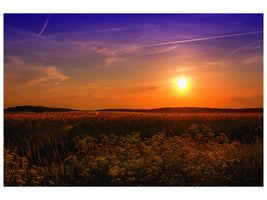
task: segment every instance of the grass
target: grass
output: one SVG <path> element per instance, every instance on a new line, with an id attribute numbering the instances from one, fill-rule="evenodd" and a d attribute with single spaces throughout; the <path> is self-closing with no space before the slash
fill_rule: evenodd
<path id="1" fill-rule="evenodd" d="M 201 113 L 183 114 L 151 113 L 79 112 L 67 112 L 65 113 L 19 113 L 15 114 L 5 113 L 4 120 L 4 186 L 11 186 L 263 186 L 263 113 Z"/>

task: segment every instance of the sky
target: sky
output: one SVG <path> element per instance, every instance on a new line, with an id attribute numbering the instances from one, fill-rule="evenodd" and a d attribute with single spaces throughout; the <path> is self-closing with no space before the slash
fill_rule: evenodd
<path id="1" fill-rule="evenodd" d="M 111 108 L 134 108 L 185 107 L 252 108 L 263 107 L 263 14 L 258 14 L 4 14 L 4 107 L 26 105 L 71 108 L 89 110 Z M 188 86 L 181 90 L 176 84 L 179 78 L 185 78 Z"/>

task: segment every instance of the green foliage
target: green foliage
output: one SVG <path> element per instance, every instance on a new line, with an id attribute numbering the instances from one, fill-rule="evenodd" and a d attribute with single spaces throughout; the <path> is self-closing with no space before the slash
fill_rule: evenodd
<path id="1" fill-rule="evenodd" d="M 224 185 L 233 186 L 263 186 L 263 165 L 262 114 L 195 114 L 185 115 L 125 113 L 116 114 L 112 113 L 107 114 L 83 113 L 44 113 L 42 114 L 5 114 L 4 186 L 21 186 L 25 185 L 32 186 L 113 186 L 220 186 Z M 239 133 L 238 128 L 245 127 L 244 138 L 233 133 Z"/>

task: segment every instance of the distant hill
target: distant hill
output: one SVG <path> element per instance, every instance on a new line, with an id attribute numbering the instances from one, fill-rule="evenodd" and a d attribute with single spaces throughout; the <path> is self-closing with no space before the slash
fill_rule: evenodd
<path id="1" fill-rule="evenodd" d="M 217 108 L 197 107 L 164 107 L 166 108 L 145 109 L 103 109 L 97 110 L 95 111 L 99 111 L 128 112 L 136 112 L 155 113 L 219 113 L 263 113 L 263 108 L 249 108 L 239 109 L 221 108 Z M 33 112 L 37 113 L 48 112 L 59 112 L 78 111 L 76 110 L 65 108 L 52 108 L 40 106 L 17 106 L 15 107 L 11 107 L 4 109 L 4 112 Z"/>
<path id="2" fill-rule="evenodd" d="M 165 108 L 145 109 L 107 109 L 97 110 L 100 111 L 109 111 L 128 112 L 140 112 L 159 113 L 213 113 L 217 112 L 222 113 L 261 113 L 263 112 L 263 108 L 248 108 L 240 109 L 220 108 L 215 108 L 197 107 L 165 107 Z"/>
<path id="3" fill-rule="evenodd" d="M 37 113 L 48 112 L 62 112 L 75 111 L 75 110 L 64 108 L 53 108 L 38 106 L 17 106 L 15 107 L 11 107 L 4 109 L 4 112 L 33 112 Z"/>

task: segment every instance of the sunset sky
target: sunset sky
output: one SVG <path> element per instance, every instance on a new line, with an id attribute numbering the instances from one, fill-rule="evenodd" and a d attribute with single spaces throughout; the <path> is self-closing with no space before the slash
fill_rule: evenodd
<path id="1" fill-rule="evenodd" d="M 258 14 L 4 14 L 4 107 L 24 105 L 59 107 L 78 109 L 131 108 L 192 107 L 244 108 L 253 107 L 263 107 L 263 14 Z M 179 78 L 186 78 L 187 86 L 182 90 L 176 85 Z"/>

